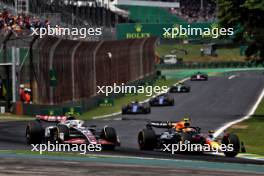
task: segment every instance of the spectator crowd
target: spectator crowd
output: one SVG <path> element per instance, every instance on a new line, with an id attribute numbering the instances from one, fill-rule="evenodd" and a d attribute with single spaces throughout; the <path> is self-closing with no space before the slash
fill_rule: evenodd
<path id="1" fill-rule="evenodd" d="M 176 0 L 176 1 L 180 3 L 180 8 L 172 8 L 170 9 L 171 13 L 172 13 L 179 16 L 184 19 L 190 23 L 195 22 L 205 22 L 214 21 L 216 17 L 216 2 L 213 0 L 203 0 L 202 9 L 201 6 L 201 0 Z"/>
<path id="2" fill-rule="evenodd" d="M 6 9 L 5 9 L 0 12 L 0 32 L 6 34 L 4 33 L 9 33 L 7 32 L 12 31 L 17 34 L 22 32 L 25 30 L 31 30 L 37 28 L 46 28 L 49 24 L 49 20 L 40 20 L 40 19 L 36 17 L 32 17 L 29 15 L 21 14 L 15 15 L 11 13 Z"/>

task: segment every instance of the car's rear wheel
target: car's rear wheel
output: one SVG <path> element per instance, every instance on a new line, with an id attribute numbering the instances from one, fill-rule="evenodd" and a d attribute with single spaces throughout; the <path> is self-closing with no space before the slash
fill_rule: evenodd
<path id="1" fill-rule="evenodd" d="M 154 130 L 152 129 L 144 129 L 140 131 L 138 135 L 138 140 L 139 148 L 142 150 L 153 150 L 156 146 L 157 141 L 156 140 L 156 135 Z"/>
<path id="2" fill-rule="evenodd" d="M 228 151 L 224 152 L 225 156 L 230 157 L 234 157 L 239 153 L 240 149 L 240 141 L 237 135 L 233 134 L 228 134 L 224 136 L 222 140 L 222 144 L 225 144 L 228 148 L 228 145 L 232 145 L 233 149 L 233 151 Z"/>
<path id="3" fill-rule="evenodd" d="M 44 138 L 44 130 L 40 122 L 36 121 L 31 121 L 33 122 L 29 122 L 26 129 L 26 140 L 28 144 L 38 144 L 42 143 L 42 142 Z"/>

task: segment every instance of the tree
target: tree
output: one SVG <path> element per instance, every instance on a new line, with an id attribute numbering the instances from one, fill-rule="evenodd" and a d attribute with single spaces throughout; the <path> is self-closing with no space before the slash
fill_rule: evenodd
<path id="1" fill-rule="evenodd" d="M 244 43 L 248 45 L 246 52 L 246 57 L 254 56 L 258 56 L 260 62 L 264 62 L 264 0 L 219 0 L 219 9 L 218 16 L 220 25 L 227 28 L 232 26 L 235 30 L 234 42 Z"/>

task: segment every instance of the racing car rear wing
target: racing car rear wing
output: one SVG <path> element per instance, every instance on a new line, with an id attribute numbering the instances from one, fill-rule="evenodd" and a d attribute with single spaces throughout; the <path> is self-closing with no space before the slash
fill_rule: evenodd
<path id="1" fill-rule="evenodd" d="M 42 115 L 36 115 L 36 117 L 37 119 L 51 122 L 59 122 L 67 120 L 69 118 L 66 116 L 56 116 Z"/>
<path id="2" fill-rule="evenodd" d="M 153 127 L 160 128 L 170 128 L 177 124 L 179 122 L 165 121 L 152 121 L 148 124 L 146 125 L 149 126 L 149 125 Z"/>
<path id="3" fill-rule="evenodd" d="M 185 127 L 190 126 L 190 123 L 189 122 L 181 121 L 151 121 L 145 126 L 149 127 L 148 126 L 159 128 L 171 128 L 176 127 L 179 123 L 180 125 L 180 123 L 184 125 Z"/>

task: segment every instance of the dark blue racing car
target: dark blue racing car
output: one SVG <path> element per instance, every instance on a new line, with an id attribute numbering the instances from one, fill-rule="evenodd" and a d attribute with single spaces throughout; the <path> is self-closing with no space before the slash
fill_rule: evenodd
<path id="1" fill-rule="evenodd" d="M 173 106 L 174 104 L 174 100 L 173 98 L 168 95 L 170 94 L 164 93 L 162 94 L 161 94 L 153 98 L 151 98 L 149 102 L 150 106 Z"/>
<path id="2" fill-rule="evenodd" d="M 147 114 L 151 112 L 151 111 L 150 107 L 146 104 L 140 103 L 136 101 L 131 103 L 130 103 L 127 105 L 122 107 L 122 114 Z"/>

